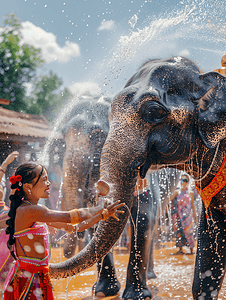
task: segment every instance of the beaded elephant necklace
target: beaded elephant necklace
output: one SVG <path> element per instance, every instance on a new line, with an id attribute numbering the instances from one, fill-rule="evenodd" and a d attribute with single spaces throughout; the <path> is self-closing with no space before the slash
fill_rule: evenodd
<path id="1" fill-rule="evenodd" d="M 202 199 L 206 209 L 208 208 L 210 204 L 212 199 L 226 184 L 226 155 L 225 153 L 224 159 L 221 166 L 219 170 L 211 182 L 210 182 L 208 186 L 206 186 L 202 191 L 199 187 L 198 189 L 196 182 L 195 185 L 195 186 L 198 192 Z"/>

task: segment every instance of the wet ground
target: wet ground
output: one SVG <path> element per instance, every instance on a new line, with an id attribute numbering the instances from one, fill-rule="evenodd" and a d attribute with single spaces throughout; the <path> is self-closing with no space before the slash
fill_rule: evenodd
<path id="1" fill-rule="evenodd" d="M 192 284 L 194 265 L 195 255 L 171 255 L 177 251 L 174 246 L 173 248 L 174 243 L 169 242 L 161 244 L 159 248 L 154 250 L 154 262 L 155 266 L 154 269 L 157 276 L 157 279 L 148 280 L 148 285 L 153 293 L 153 300 L 160 300 L 164 299 L 173 300 L 192 300 L 191 288 Z M 93 297 L 92 292 L 92 287 L 97 278 L 96 266 L 93 267 L 69 279 L 52 280 L 54 287 L 54 295 L 55 299 L 74 300 L 80 299 L 85 300 L 99 300 L 100 298 Z M 122 293 L 125 286 L 126 272 L 129 256 L 123 248 L 122 250 L 115 248 L 114 253 L 115 265 L 117 273 L 117 276 L 122 286 L 120 292 L 117 296 L 105 298 L 102 300 L 121 300 Z M 62 248 L 52 248 L 52 255 L 51 262 L 59 262 L 64 260 L 62 252 Z M 226 299 L 226 280 L 225 278 L 218 300 Z M 1 290 L 0 292 L 0 300 L 1 298 Z"/>
<path id="2" fill-rule="evenodd" d="M 168 299 L 173 300 L 192 300 L 191 288 L 192 284 L 194 265 L 195 255 L 171 255 L 177 251 L 175 247 L 173 247 L 174 243 L 169 242 L 161 244 L 157 249 L 154 250 L 154 261 L 155 267 L 154 269 L 157 276 L 157 279 L 148 280 L 148 286 L 152 291 L 154 300 Z M 84 299 L 82 300 L 101 299 L 92 296 L 92 287 L 97 278 L 96 266 L 91 268 L 70 279 L 53 280 L 55 299 L 65 299 L 69 300 Z M 125 285 L 127 264 L 129 258 L 129 254 L 122 250 L 120 254 L 120 249 L 115 249 L 114 252 L 115 265 L 118 278 L 122 286 L 119 294 L 113 297 L 103 298 L 108 300 L 112 299 L 117 300 L 121 300 L 121 296 Z M 52 249 L 52 261 L 58 262 L 63 260 L 63 257 L 61 248 Z M 225 279 L 218 300 L 226 299 L 226 281 Z M 186 246 L 184 250 L 186 251 Z"/>

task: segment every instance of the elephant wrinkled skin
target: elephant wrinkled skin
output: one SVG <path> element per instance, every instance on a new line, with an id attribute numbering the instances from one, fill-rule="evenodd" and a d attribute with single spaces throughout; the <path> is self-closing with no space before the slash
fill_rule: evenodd
<path id="1" fill-rule="evenodd" d="M 142 65 L 128 82 L 123 90 L 115 96 L 111 108 L 109 132 L 102 151 L 101 162 L 101 179 L 109 183 L 111 187 L 109 197 L 125 202 L 130 209 L 132 202 L 131 196 L 137 179 L 137 171 L 139 167 L 141 177 L 144 178 L 149 168 L 160 168 L 171 165 L 184 169 L 196 179 L 201 179 L 196 183 L 202 189 L 210 183 L 221 166 L 225 153 L 226 120 L 225 116 L 226 104 L 225 92 L 226 84 L 226 78 L 217 72 L 202 74 L 196 64 L 184 57 L 174 57 L 164 60 L 151 60 Z M 226 189 L 225 187 L 213 197 L 209 209 L 212 213 L 212 217 L 207 219 L 203 208 L 199 231 L 193 289 L 194 299 L 216 299 L 224 277 L 225 269 L 226 248 L 224 248 L 226 224 L 225 220 Z M 111 218 L 105 222 L 101 222 L 92 240 L 83 251 L 66 262 L 53 266 L 51 272 L 54 277 L 60 274 L 65 276 L 74 274 L 90 266 L 107 253 L 119 237 L 127 221 L 128 212 L 125 207 L 125 213 L 118 222 Z M 133 290 L 133 299 L 140 299 L 145 298 L 145 280 L 136 275 L 141 284 Z"/>
<path id="2" fill-rule="evenodd" d="M 61 210 L 70 210 L 76 208 L 81 208 L 94 205 L 95 201 L 95 183 L 98 181 L 100 172 L 100 159 L 101 151 L 105 141 L 109 128 L 108 118 L 110 107 L 110 98 L 102 97 L 81 96 L 78 101 L 74 103 L 67 121 L 62 130 L 66 145 L 66 149 L 63 162 L 63 178 L 62 193 L 63 197 L 61 205 Z M 77 238 L 74 234 L 70 234 L 64 242 L 64 254 L 68 259 L 74 255 L 76 246 Z"/>
<path id="3" fill-rule="evenodd" d="M 83 96 L 74 104 L 67 122 L 63 128 L 63 132 L 66 148 L 63 165 L 63 183 L 61 208 L 65 210 L 84 207 L 94 205 L 96 200 L 95 193 L 95 184 L 99 179 L 100 155 L 109 129 L 108 124 L 108 116 L 110 108 L 110 101 L 105 98 L 95 98 L 88 96 Z M 157 219 L 160 213 L 159 204 L 160 198 L 162 210 L 169 201 L 168 189 L 165 189 L 166 183 L 171 192 L 175 189 L 179 180 L 180 174 L 173 169 L 163 169 L 147 176 L 150 192 L 142 193 L 139 197 L 139 212 L 137 212 L 137 198 L 133 200 L 134 204 L 131 210 L 131 216 L 135 224 L 138 217 L 139 220 L 137 231 L 138 232 L 137 249 L 142 255 L 138 258 L 134 253 L 135 242 L 134 229 L 132 226 L 130 259 L 129 260 L 127 275 L 127 291 L 129 286 L 136 284 L 137 280 L 133 273 L 132 265 L 137 265 L 140 276 L 144 276 L 150 278 L 155 278 L 153 259 L 153 234 Z M 112 296 L 117 294 L 121 286 L 117 278 L 113 258 L 111 250 L 98 264 L 98 279 L 93 288 L 95 295 L 99 295 Z M 77 234 L 73 233 L 64 239 L 64 257 L 71 258 L 75 253 L 77 241 Z M 151 296 L 151 292 L 147 289 L 146 295 Z M 129 292 L 123 296 L 129 297 Z M 90 229 L 91 236 L 94 229 Z"/>

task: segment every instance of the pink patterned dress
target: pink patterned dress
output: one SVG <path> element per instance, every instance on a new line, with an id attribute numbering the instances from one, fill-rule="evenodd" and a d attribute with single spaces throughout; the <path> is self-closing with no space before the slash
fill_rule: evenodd
<path id="1" fill-rule="evenodd" d="M 194 246 L 194 229 L 192 217 L 193 213 L 192 212 L 192 208 L 191 204 L 190 195 L 188 191 L 188 188 L 187 188 L 172 200 L 172 213 L 173 227 L 178 229 L 177 230 L 176 237 L 177 237 L 176 244 L 177 247 L 181 247 L 184 245 L 188 246 L 191 248 L 195 247 Z"/>
<path id="2" fill-rule="evenodd" d="M 14 265 L 9 272 L 4 285 L 3 290 L 4 300 L 28 300 L 50 300 L 54 299 L 52 289 L 49 273 L 49 269 L 48 265 L 50 253 L 49 233 L 46 225 L 38 225 L 35 223 L 32 227 L 16 233 L 14 234 L 14 238 L 17 239 L 22 250 L 23 250 L 24 256 L 17 256 L 17 259 Z M 41 259 L 27 257 L 24 250 L 19 241 L 19 237 L 29 235 L 42 235 L 44 239 L 46 254 L 45 258 Z"/>

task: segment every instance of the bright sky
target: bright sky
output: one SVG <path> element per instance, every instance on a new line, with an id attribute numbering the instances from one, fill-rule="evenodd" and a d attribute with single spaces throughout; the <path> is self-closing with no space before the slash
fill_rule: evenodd
<path id="1" fill-rule="evenodd" d="M 132 0 L 12 0 L 7 0 L 1 5 L 0 16 L 0 25 L 3 25 L 5 15 L 14 12 L 21 20 L 23 27 L 24 42 L 42 49 L 43 58 L 46 63 L 40 72 L 52 70 L 63 80 L 65 86 L 70 88 L 72 92 L 83 91 L 100 92 L 110 96 L 116 94 L 144 61 L 149 58 L 164 58 L 174 55 L 183 55 L 197 62 L 204 72 L 219 68 L 222 55 L 226 52 L 226 9 L 225 0 Z"/>

